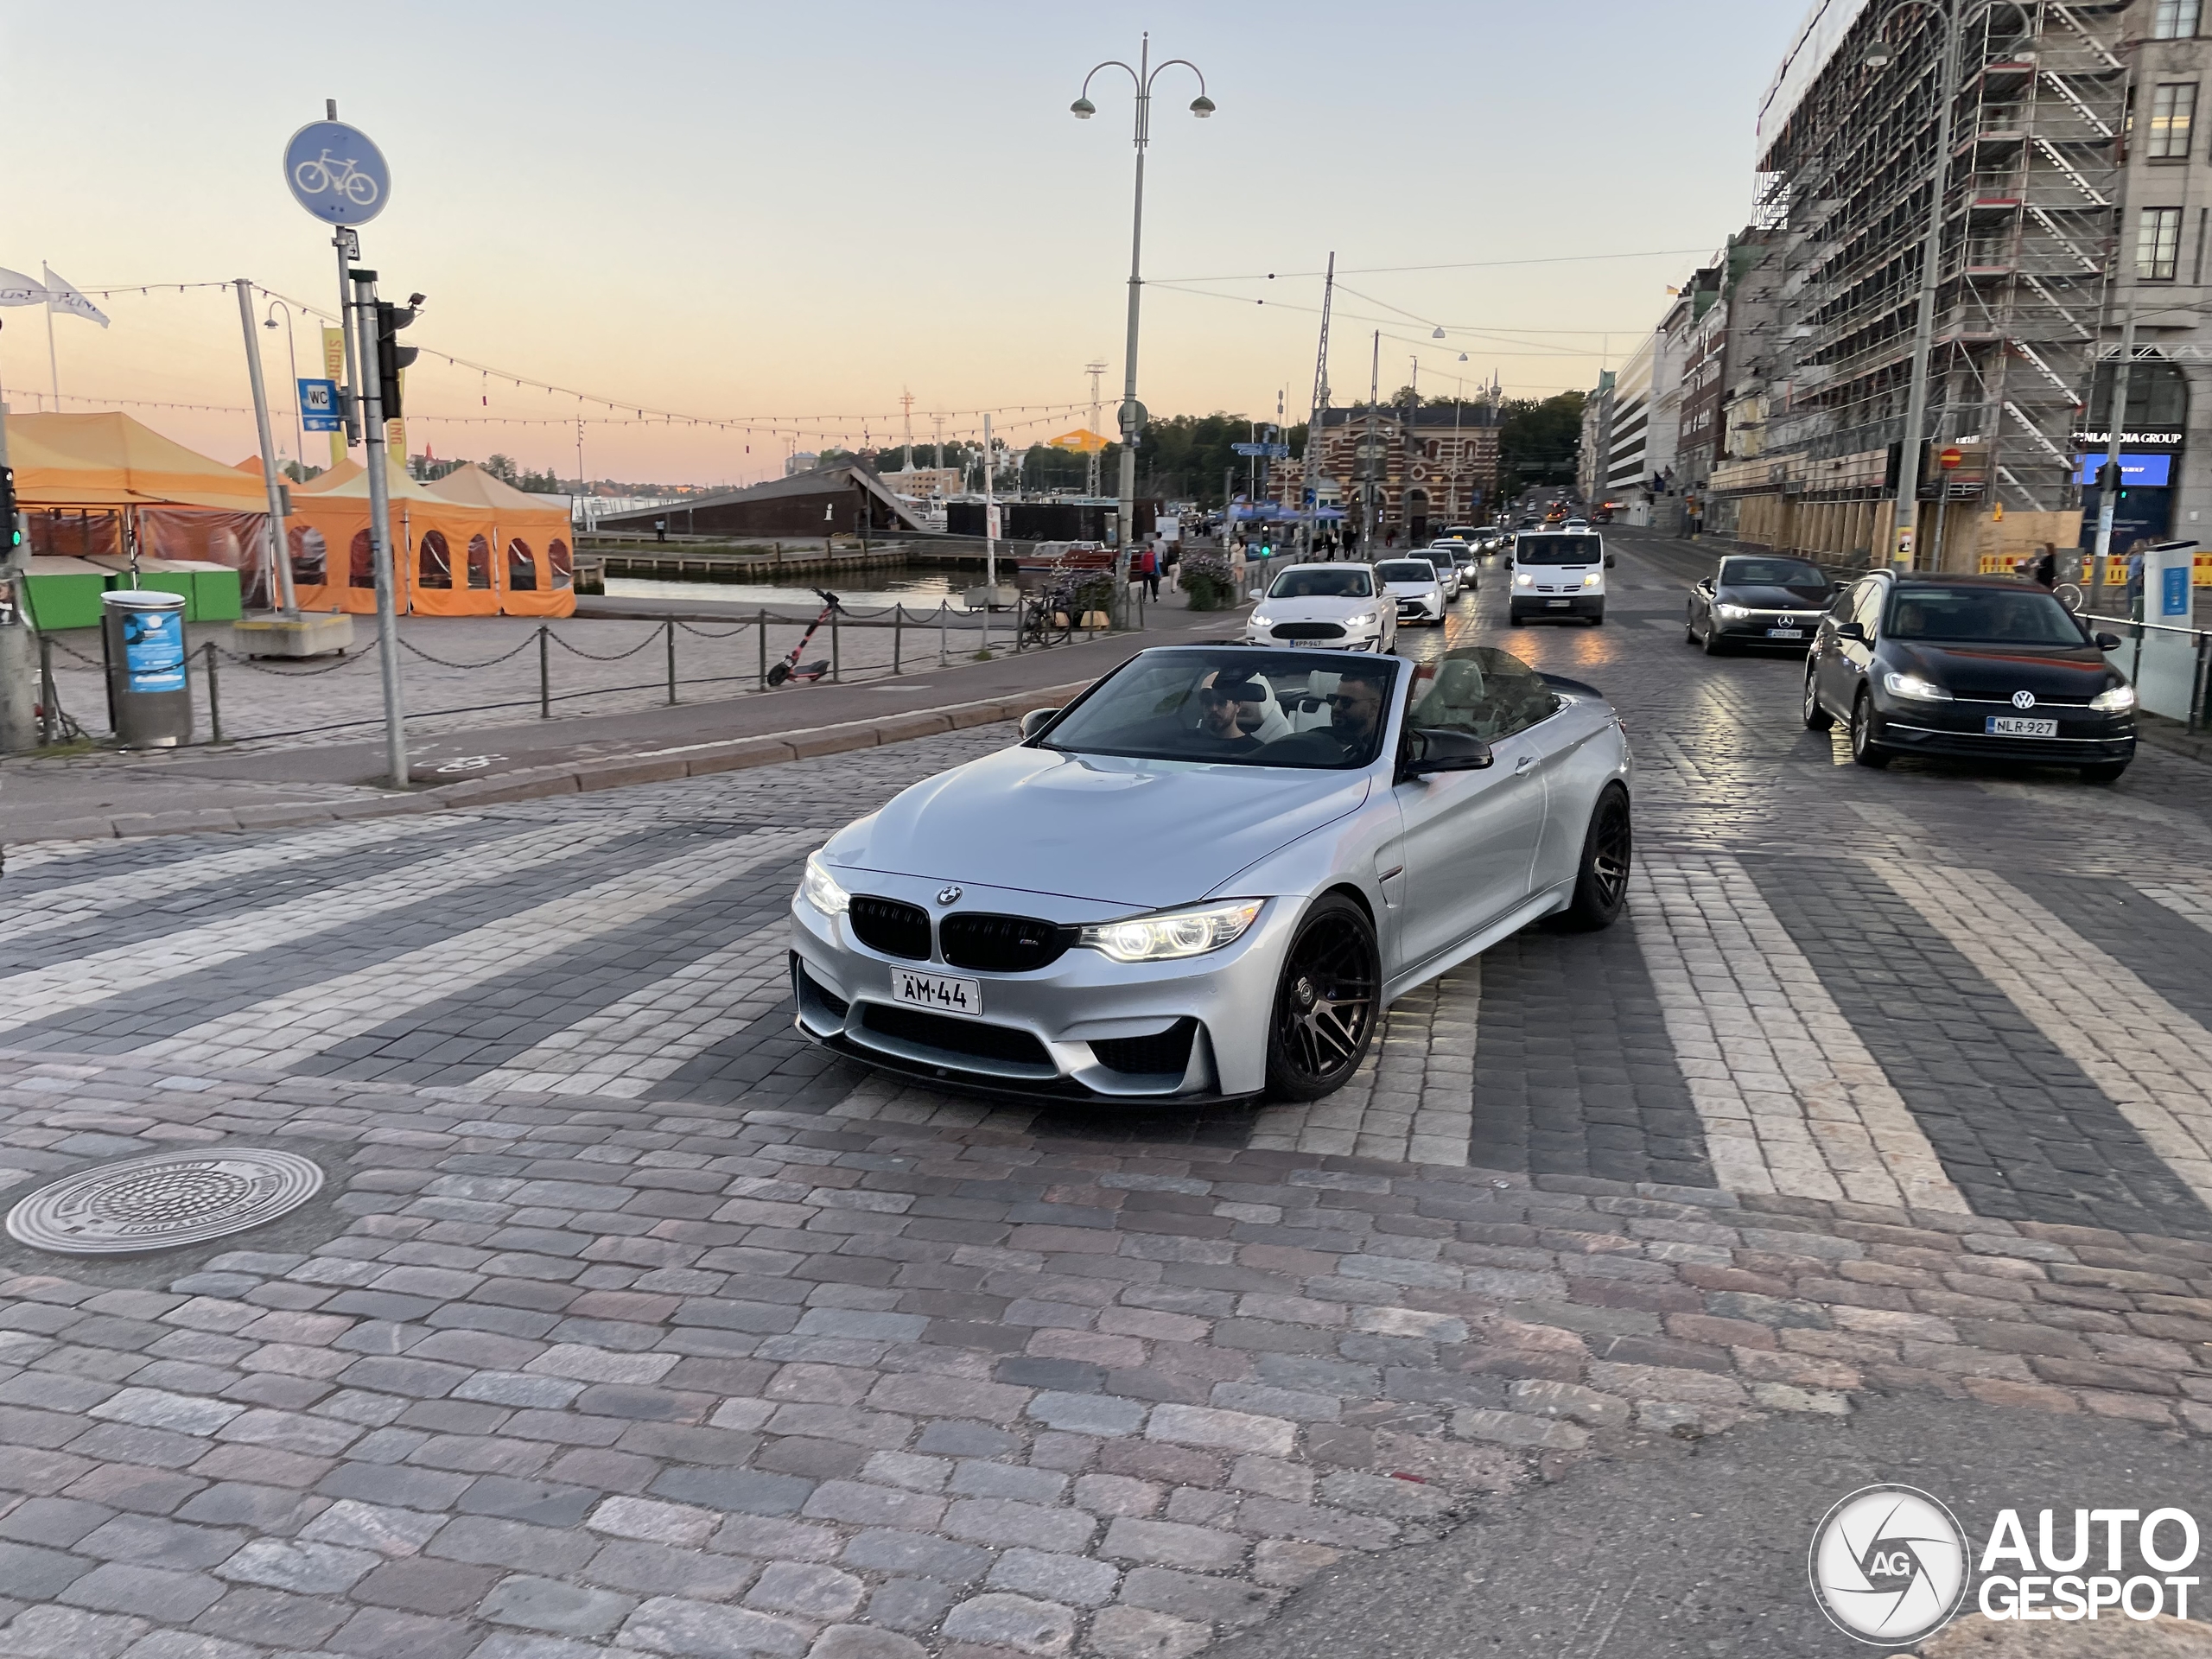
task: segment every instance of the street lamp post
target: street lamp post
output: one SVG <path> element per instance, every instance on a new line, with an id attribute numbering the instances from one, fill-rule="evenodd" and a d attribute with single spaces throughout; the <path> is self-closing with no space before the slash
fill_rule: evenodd
<path id="1" fill-rule="evenodd" d="M 291 308 L 283 300 L 271 298 L 263 327 L 272 330 L 276 327 L 274 313 L 280 308 L 284 312 L 288 346 L 288 359 L 291 373 L 292 402 L 296 418 L 296 464 L 305 469 L 303 412 L 299 406 L 299 378 L 297 375 L 296 340 L 293 331 L 293 315 Z"/>
<path id="2" fill-rule="evenodd" d="M 2033 30 L 2033 19 L 2018 0 L 1985 0 L 1968 8 L 1960 0 L 1897 0 L 1877 29 L 1875 42 L 1863 60 L 1870 69 L 1885 68 L 1897 55 L 1886 39 L 1890 22 L 1906 11 L 1923 6 L 1938 14 L 1943 31 L 1936 86 L 1936 140 L 1929 181 L 1930 200 L 1924 233 L 1907 410 L 1900 445 L 1894 509 L 1891 563 L 1910 569 L 1918 561 L 1915 544 L 1920 448 L 1927 419 L 1936 301 L 1942 279 L 1941 256 L 1948 178 L 1961 31 L 1967 13 L 1986 12 L 1998 3 L 2012 5 Z"/>
<path id="3" fill-rule="evenodd" d="M 1130 74 L 1136 91 L 1134 135 L 1135 162 L 1131 264 L 1128 289 L 1124 396 L 1118 423 L 1122 448 L 1120 459 L 1117 547 L 1116 563 L 1117 598 L 1126 596 L 1135 512 L 1135 446 L 1144 416 L 1136 398 L 1141 288 L 1141 262 L 1145 155 L 1148 142 L 1153 82 L 1169 67 L 1189 67 L 1198 80 L 1201 93 L 1188 107 L 1198 118 L 1210 118 L 1217 107 L 1205 92 L 1204 73 L 1187 60 L 1173 58 L 1156 67 L 1150 64 L 1148 30 L 1141 39 L 1140 65 L 1134 67 L 1116 59 L 1096 64 L 1086 76 L 1078 99 L 1070 107 L 1076 118 L 1087 120 L 1097 111 L 1087 93 L 1091 81 L 1100 71 L 1117 67 Z"/>

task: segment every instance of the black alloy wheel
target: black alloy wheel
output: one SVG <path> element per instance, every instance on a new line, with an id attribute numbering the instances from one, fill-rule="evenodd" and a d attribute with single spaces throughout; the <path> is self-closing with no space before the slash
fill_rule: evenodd
<path id="1" fill-rule="evenodd" d="M 1816 666 L 1808 662 L 1804 678 L 1802 698 L 1802 720 L 1807 729 L 1820 732 L 1831 730 L 1834 724 L 1834 718 L 1820 701 L 1817 688 Z"/>
<path id="2" fill-rule="evenodd" d="M 1706 655 L 1715 656 L 1724 654 L 1726 649 L 1719 636 L 1719 632 L 1713 617 L 1708 614 L 1702 642 L 1702 648 Z"/>
<path id="3" fill-rule="evenodd" d="M 1625 907 L 1633 862 L 1633 830 L 1630 800 L 1624 787 L 1616 782 L 1605 787 L 1593 810 L 1585 837 L 1573 899 L 1560 918 L 1561 925 L 1572 931 L 1596 931 L 1611 925 Z"/>
<path id="4" fill-rule="evenodd" d="M 1684 643 L 1695 646 L 1699 642 L 1694 613 L 1686 613 L 1684 630 Z"/>
<path id="5" fill-rule="evenodd" d="M 1886 767 L 1894 757 L 1891 751 L 1878 743 L 1872 735 L 1874 718 L 1870 692 L 1862 686 L 1854 702 L 1850 732 L 1852 757 L 1858 764 L 1878 769 Z"/>
<path id="6" fill-rule="evenodd" d="M 1372 925 L 1361 907 L 1342 894 L 1332 893 L 1317 901 L 1300 921 L 1285 957 L 1272 1011 L 1267 1054 L 1267 1080 L 1269 1095 L 1277 1099 L 1308 1102 L 1328 1095 L 1349 1082 L 1371 1045 L 1379 1007 L 1381 963 Z"/>

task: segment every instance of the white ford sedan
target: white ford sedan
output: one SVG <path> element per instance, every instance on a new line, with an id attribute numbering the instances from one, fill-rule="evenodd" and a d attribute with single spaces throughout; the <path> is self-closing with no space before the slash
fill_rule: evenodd
<path id="1" fill-rule="evenodd" d="M 1380 587 L 1370 567 L 1361 563 L 1313 563 L 1293 565 L 1281 571 L 1246 620 L 1245 643 L 1388 652 L 1395 648 L 1397 608 Z"/>

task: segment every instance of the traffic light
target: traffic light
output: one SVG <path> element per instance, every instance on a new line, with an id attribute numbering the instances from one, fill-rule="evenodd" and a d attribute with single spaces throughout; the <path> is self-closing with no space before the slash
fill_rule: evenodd
<path id="1" fill-rule="evenodd" d="M 2126 500 L 2128 492 L 2125 483 L 2123 468 L 2117 463 L 2108 461 L 2101 465 L 2097 473 L 2097 484 L 2101 491 L 2111 490 L 2116 492 L 2112 498 L 2116 501 Z"/>
<path id="2" fill-rule="evenodd" d="M 11 467 L 0 467 L 0 563 L 7 563 L 6 556 L 22 546 L 23 537 L 18 521 L 16 476 Z"/>
<path id="3" fill-rule="evenodd" d="M 398 331 L 410 326 L 417 319 L 417 308 L 412 305 L 402 307 L 379 301 L 376 306 L 376 353 L 382 416 L 388 421 L 404 417 L 400 372 L 417 358 L 418 348 L 399 346 L 397 338 Z"/>

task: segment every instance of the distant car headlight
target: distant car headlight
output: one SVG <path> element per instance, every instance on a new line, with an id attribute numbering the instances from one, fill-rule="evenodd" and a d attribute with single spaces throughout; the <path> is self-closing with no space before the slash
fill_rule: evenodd
<path id="1" fill-rule="evenodd" d="M 1925 701 L 1953 701 L 1950 691 L 1922 676 L 1910 672 L 1888 671 L 1885 677 L 1884 684 L 1892 695 L 1911 699 Z"/>
<path id="2" fill-rule="evenodd" d="M 1534 585 L 1534 578 L 1531 574 L 1525 572 L 1517 572 L 1514 579 L 1514 585 L 1517 587 L 1529 587 Z"/>
<path id="3" fill-rule="evenodd" d="M 1749 617 L 1753 614 L 1751 608 L 1732 603 L 1723 602 L 1715 605 L 1714 609 L 1719 616 L 1731 620 L 1739 620 Z"/>
<path id="4" fill-rule="evenodd" d="M 1134 963 L 1180 959 L 1210 952 L 1231 944 L 1246 931 L 1262 908 L 1264 901 L 1249 899 L 1082 928 L 1079 943 L 1118 962 Z"/>
<path id="5" fill-rule="evenodd" d="M 807 901 L 823 914 L 834 916 L 846 913 L 849 909 L 851 895 L 834 880 L 817 854 L 810 855 L 806 861 L 801 884 L 801 893 Z"/>
<path id="6" fill-rule="evenodd" d="M 2109 688 L 2092 699 L 2088 706 L 2093 711 L 2107 714 L 2123 713 L 2134 709 L 2138 702 L 2137 692 L 2132 685 L 2120 684 Z"/>

